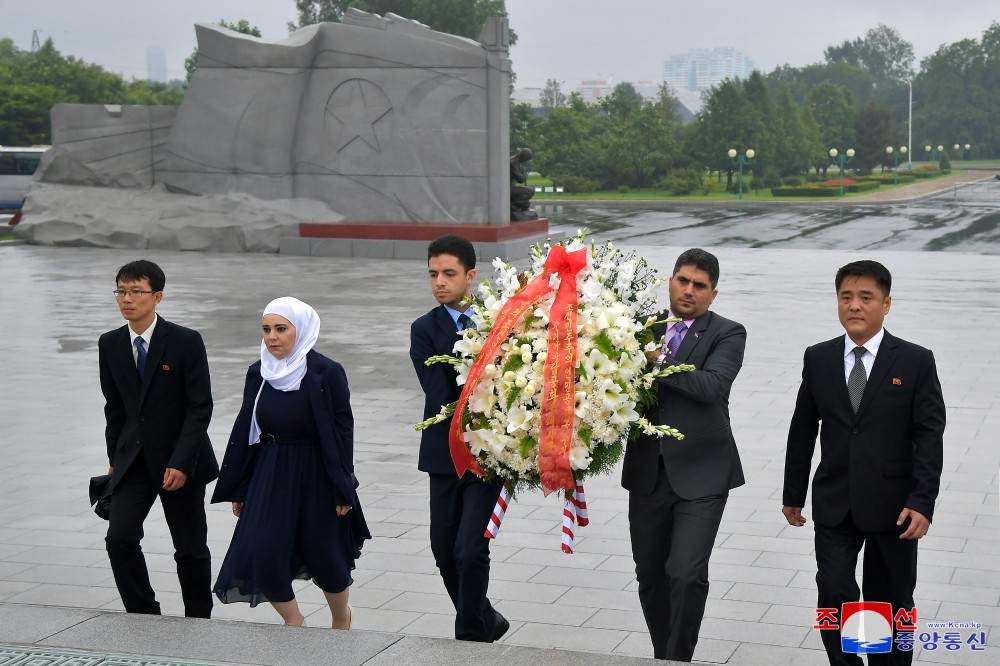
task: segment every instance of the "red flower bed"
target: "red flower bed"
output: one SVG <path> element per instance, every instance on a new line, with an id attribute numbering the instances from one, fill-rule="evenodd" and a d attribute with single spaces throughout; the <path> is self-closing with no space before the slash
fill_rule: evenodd
<path id="1" fill-rule="evenodd" d="M 842 184 L 846 186 L 847 185 L 855 184 L 857 181 L 854 179 L 845 179 L 842 181 L 839 179 L 833 179 L 824 181 L 823 185 L 834 186 L 838 186 Z"/>

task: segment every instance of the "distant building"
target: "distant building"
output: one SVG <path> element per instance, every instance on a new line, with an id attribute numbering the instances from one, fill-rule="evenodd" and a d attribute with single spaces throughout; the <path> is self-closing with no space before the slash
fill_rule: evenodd
<path id="1" fill-rule="evenodd" d="M 589 103 L 595 103 L 608 96 L 613 92 L 614 86 L 610 79 L 591 79 L 582 81 L 576 90 L 580 95 L 583 101 Z"/>
<path id="2" fill-rule="evenodd" d="M 677 91 L 683 90 L 700 91 L 706 90 L 727 79 L 746 79 L 754 68 L 754 63 L 745 54 L 727 47 L 711 49 L 693 49 L 685 53 L 671 57 L 664 62 L 664 81 Z"/>
<path id="3" fill-rule="evenodd" d="M 514 90 L 511 96 L 511 101 L 516 104 L 528 104 L 533 108 L 537 108 L 541 106 L 541 98 L 545 88 L 524 88 Z"/>
<path id="4" fill-rule="evenodd" d="M 166 55 L 164 49 L 156 44 L 147 48 L 147 81 L 165 83 L 168 81 L 167 76 L 167 66 Z"/>

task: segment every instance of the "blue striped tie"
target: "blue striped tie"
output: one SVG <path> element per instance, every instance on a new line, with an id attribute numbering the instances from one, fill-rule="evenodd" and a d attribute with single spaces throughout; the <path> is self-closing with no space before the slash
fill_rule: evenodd
<path id="1" fill-rule="evenodd" d="M 685 322 L 681 321 L 676 324 L 674 328 L 674 334 L 667 344 L 667 350 L 671 357 L 676 357 L 677 351 L 681 343 L 683 332 L 686 330 L 687 326 Z"/>
<path id="2" fill-rule="evenodd" d="M 143 378 L 144 367 L 147 359 L 147 351 L 144 345 L 144 341 L 142 337 L 137 337 L 134 342 L 137 352 L 137 370 L 141 381 Z"/>

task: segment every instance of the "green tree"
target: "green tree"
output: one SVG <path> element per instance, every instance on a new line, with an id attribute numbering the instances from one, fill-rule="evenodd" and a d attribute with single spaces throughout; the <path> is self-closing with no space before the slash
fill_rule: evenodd
<path id="1" fill-rule="evenodd" d="M 854 147 L 857 112 L 850 94 L 843 86 L 836 85 L 828 81 L 824 81 L 811 90 L 806 99 L 806 103 L 811 109 L 819 128 L 819 138 L 825 149 L 835 148 L 842 153 Z"/>
<path id="2" fill-rule="evenodd" d="M 144 81 L 125 82 L 120 75 L 107 72 L 99 66 L 90 64 L 71 56 L 65 57 L 57 50 L 51 38 L 34 52 L 22 51 L 16 48 L 11 39 L 0 39 L 0 118 L 0 144 L 13 145 L 50 144 L 50 110 L 54 104 L 64 103 L 117 104 L 142 102 L 153 104 L 176 103 L 181 95 L 175 88 L 162 84 L 151 85 Z"/>
<path id="3" fill-rule="evenodd" d="M 867 71 L 878 81 L 909 78 L 912 74 L 912 66 L 914 59 L 913 45 L 907 41 L 893 28 L 884 24 L 880 24 L 867 31 L 863 37 L 834 46 L 828 47 L 824 52 L 827 63 L 842 63 L 861 68 Z"/>
<path id="4" fill-rule="evenodd" d="M 970 143 L 976 146 L 978 154 L 993 155 L 1000 151 L 1000 23 L 994 22 L 979 41 L 968 39 L 942 46 L 922 63 L 922 70 L 914 80 L 914 129 L 930 144 Z"/>
<path id="5" fill-rule="evenodd" d="M 541 95 L 541 107 L 546 109 L 566 107 L 566 97 L 561 91 L 560 83 L 554 79 L 548 79 Z"/>
<path id="6" fill-rule="evenodd" d="M 887 146 L 898 147 L 894 145 L 897 134 L 889 107 L 870 101 L 858 111 L 855 132 L 855 146 L 856 154 L 853 161 L 855 168 L 870 170 L 878 166 L 884 166 L 893 164 L 891 157 L 884 152 Z"/>
<path id="7" fill-rule="evenodd" d="M 291 29 L 325 21 L 339 22 L 348 9 L 353 8 L 381 15 L 392 13 L 420 22 L 437 31 L 458 35 L 478 40 L 483 24 L 487 18 L 497 16 L 507 17 L 505 0 L 295 0 L 299 18 L 298 25 L 290 24 Z M 513 29 L 510 33 L 510 44 L 517 42 Z"/>
<path id="8" fill-rule="evenodd" d="M 810 156 L 813 152 L 799 106 L 795 103 L 787 85 L 782 84 L 778 87 L 775 101 L 770 142 L 773 157 L 771 162 L 782 176 L 796 175 L 808 169 L 812 163 Z"/>
<path id="9" fill-rule="evenodd" d="M 530 142 L 537 126 L 540 121 L 531 106 L 527 104 L 512 104 L 510 111 L 510 151 L 512 155 L 522 148 L 527 147 L 531 148 Z"/>
<path id="10" fill-rule="evenodd" d="M 727 188 L 731 188 L 735 166 L 727 154 L 732 148 L 742 155 L 748 149 L 753 149 L 761 158 L 768 155 L 768 149 L 764 144 L 766 128 L 756 109 L 744 95 L 738 83 L 731 80 L 726 80 L 710 90 L 701 111 L 696 116 L 692 130 L 693 134 L 690 146 L 701 163 L 701 167 L 725 172 L 727 176 Z"/>
<path id="11" fill-rule="evenodd" d="M 676 133 L 680 123 L 678 113 L 678 102 L 665 85 L 661 85 L 655 101 L 646 104 L 631 84 L 624 83 L 617 86 L 612 94 L 603 100 L 599 108 L 606 113 L 607 131 L 604 137 L 604 153 L 611 185 L 622 184 L 636 188 L 648 187 L 662 179 L 673 165 L 673 157 L 676 152 Z"/>
<path id="12" fill-rule="evenodd" d="M 218 22 L 219 26 L 244 34 L 251 35 L 257 37 L 262 37 L 261 31 L 255 26 L 251 26 L 246 19 L 242 19 L 233 23 L 229 23 L 224 20 Z M 184 65 L 186 72 L 186 78 L 189 82 L 197 66 L 198 62 L 198 52 L 196 47 L 189 56 L 185 60 Z"/>

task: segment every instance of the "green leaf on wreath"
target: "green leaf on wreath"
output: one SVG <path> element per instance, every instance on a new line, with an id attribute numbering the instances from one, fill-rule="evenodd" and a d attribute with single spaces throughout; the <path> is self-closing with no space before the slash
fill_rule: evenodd
<path id="1" fill-rule="evenodd" d="M 608 335 L 606 331 L 602 331 L 592 338 L 593 345 L 607 357 L 615 361 L 618 357 L 614 344 Z"/>
<path id="2" fill-rule="evenodd" d="M 506 373 L 508 371 L 515 371 L 524 366 L 524 362 L 520 354 L 511 354 L 503 366 L 502 373 Z"/>
<path id="3" fill-rule="evenodd" d="M 520 440 L 518 445 L 520 454 L 523 459 L 527 459 L 533 456 L 534 451 L 537 449 L 538 443 L 535 439 L 530 436 L 526 436 Z"/>
<path id="4" fill-rule="evenodd" d="M 592 430 L 590 429 L 581 429 L 579 432 L 580 437 L 589 448 L 591 446 Z"/>
<path id="5" fill-rule="evenodd" d="M 515 386 L 510 390 L 507 396 L 506 405 L 506 410 L 509 411 L 513 406 L 517 400 L 521 393 L 521 389 Z"/>

